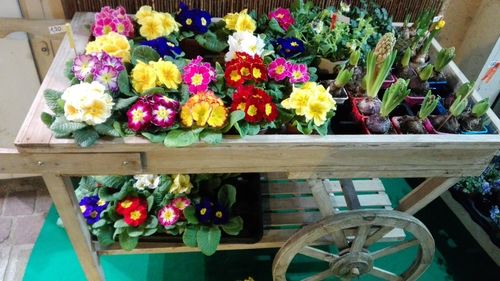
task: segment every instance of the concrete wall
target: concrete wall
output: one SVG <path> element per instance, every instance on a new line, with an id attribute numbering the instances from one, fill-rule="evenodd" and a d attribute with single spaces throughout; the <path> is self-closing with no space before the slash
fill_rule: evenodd
<path id="1" fill-rule="evenodd" d="M 445 19 L 448 23 L 440 36 L 439 40 L 443 46 L 448 47 L 455 46 L 457 50 L 457 56 L 455 60 L 467 77 L 471 80 L 475 81 L 500 35 L 500 0 L 451 0 L 445 15 Z"/>
<path id="2" fill-rule="evenodd" d="M 13 147 L 12 143 L 33 99 L 40 84 L 27 37 L 25 33 L 13 33 L 7 37 L 0 39 L 0 130 L 0 147 Z M 0 17 L 9 17 L 22 18 L 17 0 L 2 0 L 0 12 Z"/>

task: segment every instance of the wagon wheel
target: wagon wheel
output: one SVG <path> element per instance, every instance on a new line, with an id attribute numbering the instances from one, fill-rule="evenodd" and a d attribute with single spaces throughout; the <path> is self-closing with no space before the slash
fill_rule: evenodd
<path id="1" fill-rule="evenodd" d="M 342 280 L 349 280 L 366 275 L 374 276 L 381 280 L 396 281 L 416 280 L 427 268 L 431 264 L 435 248 L 434 241 L 430 233 L 423 223 L 412 216 L 401 212 L 390 210 L 353 210 L 339 213 L 325 218 L 303 228 L 294 234 L 279 250 L 273 262 L 273 280 L 278 281 L 285 281 L 287 269 L 294 257 L 298 254 L 304 255 L 327 263 L 328 269 L 302 280 L 307 281 L 323 280 L 334 276 Z M 375 266 L 374 261 L 381 258 L 418 245 L 418 254 L 410 266 L 400 275 Z M 396 244 L 374 251 L 369 251 L 367 247 L 380 240 L 382 231 L 394 229 L 395 228 L 402 229 L 413 236 L 412 240 L 393 242 Z M 339 233 L 343 235 L 351 231 L 352 235 L 347 234 L 348 248 L 340 249 L 338 255 L 312 246 L 323 244 L 322 241 L 332 241 L 331 236 Z"/>

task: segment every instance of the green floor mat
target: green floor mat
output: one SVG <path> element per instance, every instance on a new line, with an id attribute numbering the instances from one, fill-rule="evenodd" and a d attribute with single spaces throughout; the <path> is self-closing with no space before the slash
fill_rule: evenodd
<path id="1" fill-rule="evenodd" d="M 142 255 L 104 256 L 101 260 L 107 280 L 126 281 L 158 280 L 181 281 L 236 281 L 251 276 L 257 281 L 271 280 L 271 266 L 276 250 L 247 250 L 243 251 L 220 251 L 209 258 L 199 253 Z M 437 250 L 433 263 L 420 280 L 430 281 L 451 280 L 464 281 L 487 280 L 497 280 L 500 273 L 499 268 L 494 264 L 440 199 L 438 199 L 418 213 L 417 217 L 423 221 L 432 233 L 436 241 Z M 23 280 L 32 281 L 72 281 L 85 280 L 81 267 L 64 230 L 56 226 L 57 213 L 53 207 L 49 213 L 34 248 Z M 292 273 L 289 280 L 299 280 L 321 269 L 323 264 L 305 258 L 296 261 L 290 269 Z M 384 180 L 384 184 L 392 202 L 397 202 L 411 189 L 404 180 L 398 179 Z M 395 269 L 414 258 L 414 251 L 410 249 L 382 260 L 378 266 L 389 269 Z M 364 277 L 358 280 L 378 280 Z"/>

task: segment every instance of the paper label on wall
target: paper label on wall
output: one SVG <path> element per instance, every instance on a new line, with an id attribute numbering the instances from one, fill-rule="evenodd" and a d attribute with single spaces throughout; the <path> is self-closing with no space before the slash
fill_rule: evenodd
<path id="1" fill-rule="evenodd" d="M 433 23 L 439 22 L 443 17 L 442 15 L 437 15 L 439 16 L 435 16 L 433 19 Z"/>
<path id="2" fill-rule="evenodd" d="M 55 26 L 50 26 L 48 27 L 50 35 L 51 34 L 56 34 L 66 32 L 66 30 L 65 25 L 53 25 Z"/>

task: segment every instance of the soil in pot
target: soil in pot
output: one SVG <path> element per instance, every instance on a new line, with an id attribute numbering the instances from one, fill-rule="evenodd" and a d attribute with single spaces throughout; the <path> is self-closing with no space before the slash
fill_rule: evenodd
<path id="1" fill-rule="evenodd" d="M 480 131 L 484 130 L 483 125 L 482 119 L 475 116 L 470 112 L 466 112 L 461 115 L 458 120 L 463 131 Z"/>
<path id="2" fill-rule="evenodd" d="M 422 121 L 416 116 L 411 116 L 405 115 L 400 118 L 399 123 L 400 128 L 399 128 L 402 134 L 427 134 L 427 132 L 424 127 Z"/>
<path id="3" fill-rule="evenodd" d="M 459 133 L 460 129 L 460 125 L 457 119 L 453 116 L 452 116 L 448 119 L 448 115 L 431 115 L 430 117 L 429 115 L 429 120 L 436 131 L 446 133 L 452 134 L 456 134 Z"/>
<path id="4" fill-rule="evenodd" d="M 427 81 L 422 81 L 417 75 L 410 80 L 409 87 L 411 90 L 410 96 L 423 97 L 427 94 L 428 90 L 430 89 L 429 84 Z"/>
<path id="5" fill-rule="evenodd" d="M 394 74 L 399 78 L 405 79 L 406 80 L 410 80 L 417 76 L 416 72 L 415 71 L 412 67 L 409 66 L 404 68 L 400 66 L 401 67 L 396 68 Z"/>

